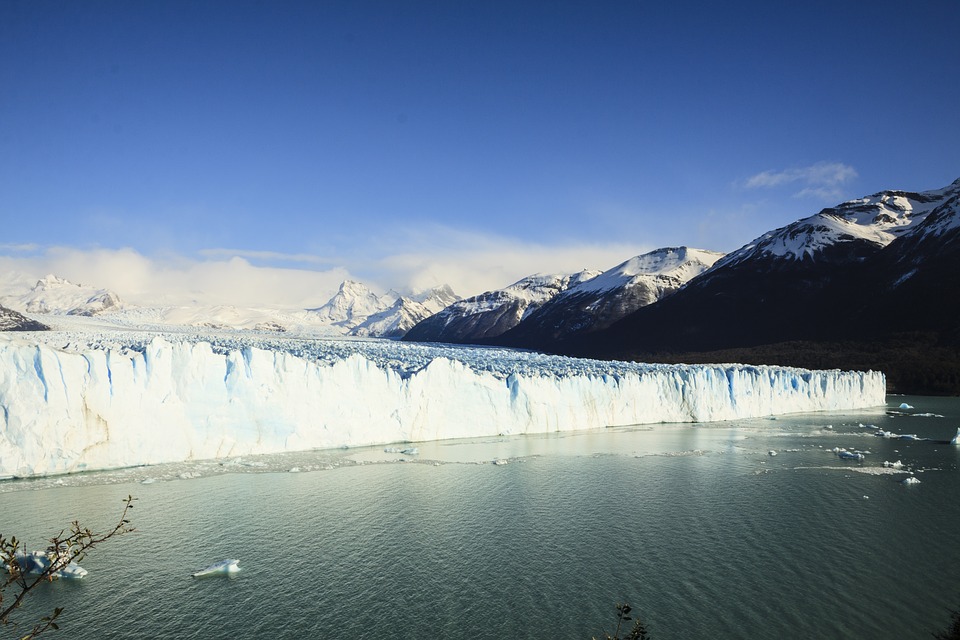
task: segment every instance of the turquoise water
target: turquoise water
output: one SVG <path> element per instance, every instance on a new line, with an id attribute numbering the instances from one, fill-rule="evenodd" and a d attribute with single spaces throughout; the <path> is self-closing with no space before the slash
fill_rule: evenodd
<path id="1" fill-rule="evenodd" d="M 63 606 L 61 638 L 425 638 L 587 638 L 611 630 L 615 603 L 629 600 L 656 638 L 925 638 L 948 623 L 950 609 L 960 607 L 959 447 L 877 438 L 869 426 L 947 441 L 960 425 L 960 400 L 892 397 L 890 407 L 907 400 L 915 410 L 810 415 L 709 425 L 664 425 L 531 437 L 420 443 L 418 455 L 405 456 L 379 448 L 303 453 L 218 463 L 202 462 L 54 479 L 0 483 L 0 532 L 34 541 L 37 547 L 75 517 L 95 528 L 108 528 L 128 493 L 139 498 L 132 516 L 138 531 L 99 548 L 81 564 L 91 572 L 84 581 L 46 584 L 20 615 L 23 620 Z M 240 559 L 241 573 L 195 580 L 190 573 L 228 556 Z M 900 459 L 922 483 L 907 487 L 881 463 Z M 863 463 L 840 461 L 830 450 L 836 446 L 869 451 Z"/>

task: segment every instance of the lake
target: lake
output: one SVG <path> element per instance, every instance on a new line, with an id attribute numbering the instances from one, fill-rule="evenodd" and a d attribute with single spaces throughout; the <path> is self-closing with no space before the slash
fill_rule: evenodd
<path id="1" fill-rule="evenodd" d="M 958 502 L 960 447 L 945 445 L 960 425 L 960 400 L 952 398 L 890 397 L 887 409 L 837 414 L 812 414 L 714 424 L 660 425 L 532 436 L 417 443 L 418 452 L 405 454 L 382 447 L 307 452 L 215 462 L 203 461 L 45 479 L 0 482 L 0 530 L 38 548 L 74 518 L 99 531 L 111 527 L 129 493 L 139 498 L 131 516 L 138 532 L 107 542 L 81 563 L 91 572 L 85 580 L 44 584 L 18 619 L 32 620 L 63 606 L 59 637 L 80 638 L 549 638 L 589 638 L 614 629 L 616 603 L 629 601 L 655 638 L 928 638 L 932 630 L 946 628 L 951 608 L 960 608 L 960 506 Z M 197 579 L 189 574 L 224 557 L 240 559 L 241 573 Z M 831 450 L 838 447 L 866 452 L 863 462 L 842 460 Z M 921 483 L 902 485 L 908 475 L 882 465 L 899 460 Z M 931 439 L 913 441 L 876 437 L 879 429 Z"/>

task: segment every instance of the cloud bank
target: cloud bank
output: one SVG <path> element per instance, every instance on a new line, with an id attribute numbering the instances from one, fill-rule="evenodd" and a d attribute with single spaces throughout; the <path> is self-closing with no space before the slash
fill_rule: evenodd
<path id="1" fill-rule="evenodd" d="M 110 289 L 132 304 L 155 306 L 227 305 L 294 309 L 319 307 L 333 295 L 343 280 L 360 280 L 376 291 L 418 292 L 448 283 L 457 294 L 466 297 L 508 285 L 532 273 L 567 273 L 587 269 L 607 269 L 652 247 L 624 244 L 597 245 L 571 243 L 557 247 L 502 237 L 435 227 L 364 247 L 365 253 L 334 259 L 322 256 L 214 248 L 203 250 L 193 257 L 170 253 L 150 257 L 130 248 L 119 249 L 55 247 L 0 247 L 0 295 L 23 293 L 49 272 L 78 284 Z M 378 248 L 384 251 L 378 256 L 371 253 Z"/>
<path id="2" fill-rule="evenodd" d="M 194 259 L 172 254 L 156 257 L 145 256 L 132 249 L 95 249 L 89 250 L 61 247 L 52 247 L 30 256 L 0 255 L 1 286 L 4 293 L 13 293 L 33 285 L 37 279 L 51 273 L 76 283 L 113 290 L 130 303 L 141 305 L 216 305 L 227 304 L 252 307 L 304 308 L 323 304 L 341 281 L 350 275 L 344 268 L 337 267 L 321 271 L 255 265 L 240 256 L 221 259 Z"/>

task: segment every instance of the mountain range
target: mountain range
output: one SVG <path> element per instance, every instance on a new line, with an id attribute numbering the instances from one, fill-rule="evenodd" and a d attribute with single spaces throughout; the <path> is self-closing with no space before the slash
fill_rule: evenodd
<path id="1" fill-rule="evenodd" d="M 22 276 L 9 278 L 0 301 L 4 315 L 0 330 L 40 330 L 44 325 L 22 314 L 39 315 L 59 324 L 71 317 L 83 316 L 95 318 L 99 324 L 149 328 L 188 327 L 297 333 L 331 337 L 342 335 L 391 338 L 399 337 L 420 321 L 460 299 L 449 286 L 443 285 L 416 294 L 402 295 L 392 291 L 377 295 L 364 284 L 345 280 L 334 295 L 322 306 L 311 309 L 242 308 L 230 305 L 146 306 L 125 303 L 114 291 L 74 283 L 50 273 L 29 286 Z"/>
<path id="2" fill-rule="evenodd" d="M 674 294 L 630 314 L 608 328 L 589 334 L 538 345 L 552 352 L 591 357 L 685 362 L 726 361 L 785 364 L 818 368 L 871 368 L 885 371 L 892 390 L 932 393 L 960 393 L 960 184 L 959 180 L 944 188 L 927 192 L 885 191 L 833 207 L 766 234 L 721 259 Z"/>
<path id="3" fill-rule="evenodd" d="M 921 192 L 889 190 L 846 202 L 767 233 L 727 255 L 685 247 L 664 248 L 631 258 L 606 271 L 586 270 L 571 274 L 535 274 L 506 287 L 461 300 L 445 285 L 416 295 L 376 294 L 362 283 L 345 281 L 329 301 L 317 308 L 281 311 L 272 309 L 136 307 L 109 290 L 77 285 L 51 275 L 38 281 L 31 289 L 0 297 L 0 330 L 40 328 L 44 326 L 21 314 L 40 314 L 43 321 L 61 316 L 96 316 L 97 320 L 129 326 L 178 325 L 404 339 L 414 341 L 502 345 L 583 357 L 661 362 L 733 362 L 792 365 L 810 368 L 877 369 L 886 372 L 891 390 L 924 393 L 960 393 L 960 184 L 960 179 L 941 189 Z"/>
<path id="4" fill-rule="evenodd" d="M 514 328 L 543 305 L 569 289 L 594 278 L 599 272 L 585 270 L 575 274 L 532 275 L 518 281 L 503 289 L 491 291 L 456 302 L 415 325 L 402 338 L 408 341 L 461 343 L 474 344 L 495 339 Z"/>

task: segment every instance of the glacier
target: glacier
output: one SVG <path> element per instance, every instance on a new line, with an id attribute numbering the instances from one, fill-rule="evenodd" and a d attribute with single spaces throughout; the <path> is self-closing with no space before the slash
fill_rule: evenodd
<path id="1" fill-rule="evenodd" d="M 666 422 L 705 422 L 804 412 L 874 407 L 885 403 L 885 378 L 880 372 L 820 371 L 750 365 L 661 365 L 587 360 L 500 349 L 433 346 L 379 341 L 258 340 L 180 335 L 88 335 L 78 339 L 48 331 L 31 338 L 0 336 L 0 478 L 27 477 L 172 462 L 302 450 L 499 435 L 540 433 Z"/>

